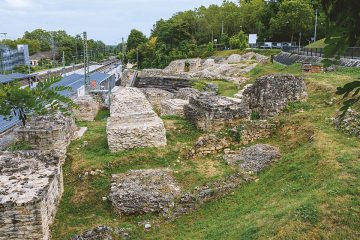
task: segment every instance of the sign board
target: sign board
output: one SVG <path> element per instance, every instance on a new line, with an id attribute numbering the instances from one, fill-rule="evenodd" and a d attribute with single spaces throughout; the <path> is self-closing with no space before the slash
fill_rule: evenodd
<path id="1" fill-rule="evenodd" d="M 248 43 L 251 44 L 256 44 L 257 40 L 257 34 L 249 34 Z"/>
<path id="2" fill-rule="evenodd" d="M 81 87 L 77 89 L 77 96 L 80 97 L 85 96 L 85 86 L 84 85 L 82 86 Z"/>
<path id="3" fill-rule="evenodd" d="M 93 89 L 96 89 L 97 85 L 97 84 L 96 80 L 92 80 L 90 85 L 91 85 L 92 90 Z"/>

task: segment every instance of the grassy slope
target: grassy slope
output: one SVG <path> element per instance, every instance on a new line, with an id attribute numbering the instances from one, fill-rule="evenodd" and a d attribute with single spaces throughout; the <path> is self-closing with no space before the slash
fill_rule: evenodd
<path id="1" fill-rule="evenodd" d="M 359 70 L 305 75 L 310 98 L 306 104 L 293 104 L 290 109 L 279 117 L 280 127 L 275 136 L 263 141 L 279 146 L 282 152 L 282 158 L 258 176 L 260 180 L 241 187 L 228 197 L 207 204 L 197 211 L 182 217 L 173 222 L 164 222 L 153 215 L 133 217 L 118 217 L 113 213 L 109 204 L 100 199 L 108 194 L 110 174 L 129 170 L 154 167 L 170 167 L 176 171 L 175 176 L 184 188 L 188 189 L 194 186 L 230 173 L 231 169 L 226 166 L 220 156 L 213 156 L 191 160 L 186 158 L 186 151 L 196 140 L 200 133 L 183 120 L 169 118 L 165 120 L 169 145 L 161 150 L 149 149 L 135 150 L 112 154 L 107 150 L 105 128 L 106 122 L 101 120 L 91 123 L 79 123 L 90 128 L 84 139 L 73 143 L 68 151 L 70 156 L 64 168 L 65 191 L 53 230 L 54 239 L 64 239 L 91 227 L 103 224 L 126 227 L 130 230 L 134 239 L 357 239 L 360 227 L 359 208 L 359 167 L 360 145 L 359 140 L 339 133 L 332 127 L 330 119 L 339 106 L 328 105 L 336 87 L 350 81 L 359 74 Z M 248 76 L 252 81 L 259 75 L 275 72 L 288 72 L 300 74 L 297 66 L 285 67 L 275 64 L 256 67 Z M 106 170 L 105 176 L 92 177 L 82 182 L 78 178 L 78 172 L 99 168 Z M 146 219 L 159 220 L 159 226 L 154 226 L 150 232 L 144 232 L 142 227 L 136 223 Z M 88 141 L 90 145 L 82 147 L 82 140 Z"/>
<path id="2" fill-rule="evenodd" d="M 254 52 L 267 56 L 274 55 L 278 54 L 281 50 L 277 49 L 246 49 L 242 51 L 243 50 L 236 49 L 232 49 L 234 50 L 229 50 L 215 51 L 214 56 L 217 57 L 227 57 L 233 54 L 243 54 L 249 52 Z"/>
<path id="3" fill-rule="evenodd" d="M 321 39 L 306 46 L 306 48 L 324 48 L 326 46 L 325 42 L 325 38 L 323 39 Z"/>

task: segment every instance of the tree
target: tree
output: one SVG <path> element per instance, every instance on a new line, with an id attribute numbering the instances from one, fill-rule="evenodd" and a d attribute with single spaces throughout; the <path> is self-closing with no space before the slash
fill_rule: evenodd
<path id="1" fill-rule="evenodd" d="M 60 80 L 57 78 L 52 78 L 42 82 L 39 82 L 35 88 L 31 89 L 27 87 L 22 89 L 19 83 L 1 84 L 0 87 L 0 115 L 4 116 L 7 119 L 12 119 L 16 117 L 25 125 L 28 118 L 34 115 L 40 115 L 51 114 L 59 111 L 65 114 L 69 114 L 71 108 L 76 107 L 75 103 L 70 98 L 60 95 L 58 92 L 70 89 L 63 86 L 52 87 L 53 84 Z"/>
<path id="2" fill-rule="evenodd" d="M 248 39 L 244 32 L 242 31 L 241 30 L 238 34 L 230 38 L 229 43 L 231 48 L 234 49 L 238 49 L 242 50 L 248 47 Z"/>
<path id="3" fill-rule="evenodd" d="M 325 48 L 325 53 L 327 57 L 335 56 L 339 57 L 344 52 L 348 46 L 360 46 L 360 30 L 359 26 L 360 18 L 360 1 L 342 0 L 322 0 L 322 4 L 329 19 L 329 30 L 325 42 L 327 45 Z M 342 117 L 346 114 L 347 110 L 354 105 L 359 103 L 360 99 L 360 78 L 356 80 L 338 88 L 336 93 L 343 96 L 343 105 L 340 111 L 342 111 Z"/>
<path id="4" fill-rule="evenodd" d="M 297 33 L 301 33 L 304 35 L 309 34 L 312 29 L 314 21 L 314 11 L 310 3 L 303 0 L 290 0 L 286 1 L 282 1 L 279 8 L 279 12 L 270 21 L 270 26 L 273 37 L 274 36 L 282 34 L 283 35 L 289 34 L 291 37 L 291 42 L 293 42 L 294 36 Z"/>
<path id="5" fill-rule="evenodd" d="M 141 31 L 134 29 L 132 29 L 128 38 L 127 43 L 127 47 L 128 51 L 138 48 L 140 45 L 147 42 L 147 38 Z"/>

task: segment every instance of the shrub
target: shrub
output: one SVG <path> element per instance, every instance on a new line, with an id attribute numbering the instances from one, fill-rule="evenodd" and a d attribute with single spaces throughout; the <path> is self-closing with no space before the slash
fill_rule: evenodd
<path id="1" fill-rule="evenodd" d="M 230 47 L 233 49 L 238 49 L 243 50 L 248 47 L 248 41 L 247 37 L 243 31 L 240 31 L 239 33 L 231 37 L 229 40 Z"/>

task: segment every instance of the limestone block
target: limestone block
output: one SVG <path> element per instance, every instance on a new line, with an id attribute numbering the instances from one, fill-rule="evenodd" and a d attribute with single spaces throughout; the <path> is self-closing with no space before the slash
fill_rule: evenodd
<path id="1" fill-rule="evenodd" d="M 166 134 L 164 125 L 162 121 L 153 110 L 149 102 L 144 95 L 139 89 L 127 87 L 126 88 L 120 87 L 115 87 L 112 92 L 111 99 L 110 116 L 107 123 L 107 134 L 109 149 L 114 152 L 115 151 L 140 147 L 160 147 L 166 145 Z"/>
<path id="2" fill-rule="evenodd" d="M 151 104 L 154 110 L 160 110 L 162 101 L 174 98 L 174 94 L 168 91 L 156 88 L 144 88 L 140 89 L 145 95 L 147 99 Z"/>
<path id="3" fill-rule="evenodd" d="M 170 100 L 165 100 L 161 102 L 161 115 L 173 115 L 183 117 L 184 115 L 184 106 L 190 102 L 188 100 L 176 99 L 168 99 Z"/>
<path id="4" fill-rule="evenodd" d="M 175 95 L 175 98 L 179 99 L 188 100 L 191 98 L 189 97 L 195 97 L 200 93 L 197 89 L 191 88 L 183 88 L 179 89 Z"/>
<path id="5" fill-rule="evenodd" d="M 100 106 L 99 102 L 95 100 L 92 96 L 88 95 L 85 96 L 81 97 L 80 97 L 74 100 L 74 102 L 78 105 L 78 109 L 74 109 L 74 113 L 75 117 L 78 121 L 94 121 L 96 116 L 97 115 L 100 108 Z"/>
<path id="6" fill-rule="evenodd" d="M 122 74 L 121 79 L 120 85 L 124 87 L 130 87 L 132 81 L 136 73 L 136 70 L 129 69 L 125 69 Z"/>
<path id="7" fill-rule="evenodd" d="M 184 106 L 184 114 L 186 118 L 196 126 L 201 129 L 205 131 L 210 131 L 217 130 L 222 127 L 226 125 L 230 125 L 234 124 L 243 119 L 248 119 L 249 115 L 249 110 L 246 104 L 242 101 L 238 99 L 225 97 L 221 96 L 217 96 L 212 93 L 202 93 L 195 97 L 190 98 L 189 104 Z"/>
<path id="8" fill-rule="evenodd" d="M 152 212 L 161 212 L 170 206 L 173 202 L 176 196 L 180 196 L 181 190 L 179 186 L 175 181 L 169 169 L 149 169 L 147 170 L 130 170 L 129 172 L 122 174 L 118 174 L 112 175 L 111 188 L 109 199 L 116 212 L 120 214 L 140 214 Z"/>
<path id="9" fill-rule="evenodd" d="M 52 152 L 30 151 L 25 151 L 21 152 L 4 152 L 0 153 L 0 240 L 17 239 L 42 239 L 46 240 L 50 239 L 50 226 L 53 222 L 63 191 L 63 180 L 60 159 L 56 153 Z"/>
<path id="10" fill-rule="evenodd" d="M 73 137 L 73 135 L 76 131 L 76 127 L 74 118 L 70 116 L 64 116 L 59 113 L 59 114 L 35 117 L 28 122 L 27 122 L 25 127 L 19 127 L 16 131 L 19 141 L 23 141 L 30 145 L 32 150 L 56 150 L 62 155 L 61 160 L 63 162 L 65 161 L 67 148 L 71 141 Z"/>

